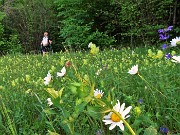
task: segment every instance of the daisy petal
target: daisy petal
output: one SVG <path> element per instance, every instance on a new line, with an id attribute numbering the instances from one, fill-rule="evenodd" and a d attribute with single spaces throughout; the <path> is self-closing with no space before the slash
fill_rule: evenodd
<path id="1" fill-rule="evenodd" d="M 111 118 L 112 112 L 108 113 L 110 114 L 104 116 L 104 119 L 110 119 Z"/>
<path id="2" fill-rule="evenodd" d="M 121 115 L 124 117 L 129 113 L 132 107 L 133 106 L 130 106 L 126 108 Z"/>
<path id="3" fill-rule="evenodd" d="M 112 124 L 114 122 L 111 120 L 103 120 L 104 123 L 105 121 L 105 125 Z"/>
<path id="4" fill-rule="evenodd" d="M 130 115 L 126 115 L 128 116 L 125 116 L 125 119 L 130 117 Z"/>
<path id="5" fill-rule="evenodd" d="M 64 66 L 61 70 L 61 72 L 57 72 L 57 77 L 63 77 L 66 73 L 66 68 Z"/>
<path id="6" fill-rule="evenodd" d="M 123 132 L 124 130 L 124 126 L 122 121 L 118 122 L 117 127 L 118 125 Z"/>
<path id="7" fill-rule="evenodd" d="M 109 130 L 111 130 L 115 128 L 117 124 L 116 123 L 112 123 L 110 127 L 109 126 Z"/>
<path id="8" fill-rule="evenodd" d="M 120 108 L 120 103 L 118 99 L 117 101 L 119 102 L 112 108 L 116 111 L 119 112 Z"/>
<path id="9" fill-rule="evenodd" d="M 120 108 L 120 112 L 119 110 L 120 114 L 122 114 L 125 106 L 125 103 L 123 103 Z"/>

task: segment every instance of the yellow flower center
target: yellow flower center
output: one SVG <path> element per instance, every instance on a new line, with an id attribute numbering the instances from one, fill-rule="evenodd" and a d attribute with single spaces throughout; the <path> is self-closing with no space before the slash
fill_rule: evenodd
<path id="1" fill-rule="evenodd" d="M 101 99 L 101 94 L 100 93 L 95 96 L 95 97 L 99 99 L 100 97 Z"/>
<path id="2" fill-rule="evenodd" d="M 119 116 L 114 113 L 112 113 L 111 116 L 111 120 L 115 122 L 119 122 L 120 120 Z"/>

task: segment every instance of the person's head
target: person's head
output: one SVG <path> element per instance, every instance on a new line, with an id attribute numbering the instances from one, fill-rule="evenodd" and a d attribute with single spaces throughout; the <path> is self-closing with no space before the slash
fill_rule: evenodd
<path id="1" fill-rule="evenodd" d="M 44 32 L 44 36 L 47 37 L 48 36 L 48 32 Z"/>

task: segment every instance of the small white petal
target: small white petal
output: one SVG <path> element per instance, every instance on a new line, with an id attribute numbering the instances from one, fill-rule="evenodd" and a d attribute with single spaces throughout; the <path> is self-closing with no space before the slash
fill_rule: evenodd
<path id="1" fill-rule="evenodd" d="M 104 123 L 105 121 L 105 125 L 107 125 L 113 123 L 113 121 L 111 120 L 103 120 Z"/>
<path id="2" fill-rule="evenodd" d="M 124 126 L 122 121 L 118 122 L 117 127 L 118 125 L 123 132 L 124 130 Z"/>
<path id="3" fill-rule="evenodd" d="M 47 85 L 49 84 L 52 78 L 51 74 L 48 72 L 47 76 L 44 78 L 44 84 Z"/>
<path id="4" fill-rule="evenodd" d="M 180 63 L 180 56 L 173 56 L 171 61 L 173 62 Z"/>
<path id="5" fill-rule="evenodd" d="M 91 41 L 88 45 L 88 48 L 90 48 L 92 44 L 92 43 Z"/>
<path id="6" fill-rule="evenodd" d="M 120 108 L 120 112 L 119 110 L 120 114 L 122 114 L 125 106 L 125 103 L 123 103 Z"/>
<path id="7" fill-rule="evenodd" d="M 112 112 L 108 113 L 110 114 L 104 116 L 104 119 L 110 119 L 111 118 Z"/>
<path id="8" fill-rule="evenodd" d="M 47 85 L 50 83 L 46 81 L 45 80 L 44 84 Z"/>
<path id="9" fill-rule="evenodd" d="M 127 115 L 126 117 L 125 115 L 125 119 L 129 118 L 130 116 L 131 115 Z"/>
<path id="10" fill-rule="evenodd" d="M 63 77 L 66 73 L 66 68 L 64 66 L 61 70 L 61 72 L 57 72 L 57 77 Z"/>
<path id="11" fill-rule="evenodd" d="M 133 106 L 130 106 L 126 108 L 121 115 L 123 116 L 121 117 L 125 117 L 130 111 L 132 107 Z"/>
<path id="12" fill-rule="evenodd" d="M 119 100 L 117 100 L 118 104 L 117 102 L 116 105 L 112 108 L 116 111 L 119 112 L 120 110 L 120 104 Z"/>
<path id="13" fill-rule="evenodd" d="M 60 77 L 64 76 L 64 73 L 57 72 L 57 76 Z"/>
<path id="14" fill-rule="evenodd" d="M 62 73 L 66 73 L 66 68 L 64 66 L 61 71 Z"/>
<path id="15" fill-rule="evenodd" d="M 117 123 L 114 122 L 114 124 L 113 122 L 109 128 L 109 130 L 111 130 L 115 128 L 117 124 Z"/>
<path id="16" fill-rule="evenodd" d="M 53 105 L 52 100 L 51 102 L 51 98 L 49 98 L 47 99 L 48 103 L 46 103 L 50 106 Z"/>

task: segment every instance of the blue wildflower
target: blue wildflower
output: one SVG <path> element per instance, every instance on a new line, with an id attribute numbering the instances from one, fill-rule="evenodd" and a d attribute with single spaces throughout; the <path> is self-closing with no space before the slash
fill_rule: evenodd
<path id="1" fill-rule="evenodd" d="M 139 104 L 142 104 L 143 100 L 144 99 L 139 99 Z"/>
<path id="2" fill-rule="evenodd" d="M 169 38 L 170 37 L 168 33 L 168 32 L 172 30 L 173 26 L 168 26 L 168 28 L 164 29 L 159 29 L 158 31 L 160 38 L 160 40 L 165 40 Z"/>
<path id="3" fill-rule="evenodd" d="M 159 28 L 158 33 L 164 33 L 164 29 L 160 29 Z"/>
<path id="4" fill-rule="evenodd" d="M 167 44 L 163 44 L 162 46 L 162 50 L 166 50 L 164 49 L 168 48 Z"/>
<path id="5" fill-rule="evenodd" d="M 168 27 L 165 31 L 167 32 L 172 30 L 173 26 L 168 26 Z"/>
<path id="6" fill-rule="evenodd" d="M 168 133 L 168 128 L 164 127 L 160 127 L 160 132 L 166 134 Z"/>
<path id="7" fill-rule="evenodd" d="M 170 37 L 169 34 L 166 34 L 162 35 L 164 34 L 159 34 L 160 38 L 160 40 L 165 40 L 169 38 Z"/>
<path id="8" fill-rule="evenodd" d="M 164 40 L 164 35 L 163 34 L 159 34 L 160 38 L 160 40 Z"/>
<path id="9" fill-rule="evenodd" d="M 168 53 L 164 56 L 168 59 L 172 59 L 170 58 L 172 57 L 170 53 Z"/>

